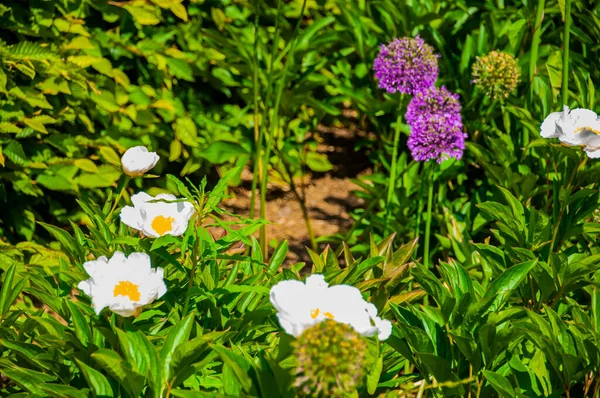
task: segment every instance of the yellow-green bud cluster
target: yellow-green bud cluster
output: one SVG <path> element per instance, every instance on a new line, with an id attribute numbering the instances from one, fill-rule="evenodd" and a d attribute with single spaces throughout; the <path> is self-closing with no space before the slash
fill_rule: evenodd
<path id="1" fill-rule="evenodd" d="M 503 99 L 508 97 L 516 88 L 520 80 L 520 71 L 516 60 L 513 56 L 503 52 L 492 51 L 486 55 L 477 58 L 472 70 L 473 83 L 484 91 L 485 94 L 493 99 Z"/>
<path id="2" fill-rule="evenodd" d="M 340 397 L 357 390 L 363 378 L 367 348 L 367 344 L 363 337 L 356 332 L 351 326 L 331 320 L 326 320 L 304 331 L 293 344 L 298 361 L 295 385 L 298 389 L 298 396 L 323 397 Z"/>

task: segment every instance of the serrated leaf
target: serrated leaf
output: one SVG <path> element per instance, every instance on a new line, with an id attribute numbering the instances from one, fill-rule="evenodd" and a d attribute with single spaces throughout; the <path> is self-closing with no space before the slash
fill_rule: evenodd
<path id="1" fill-rule="evenodd" d="M 131 14 L 135 21 L 141 25 L 155 25 L 161 22 L 160 15 L 160 9 L 149 4 L 136 5 L 126 4 L 123 7 Z"/>
<path id="2" fill-rule="evenodd" d="M 190 117 L 182 117 L 177 119 L 176 123 L 174 127 L 175 133 L 177 138 L 183 143 L 188 146 L 193 147 L 198 146 L 198 135 L 196 125 Z"/>

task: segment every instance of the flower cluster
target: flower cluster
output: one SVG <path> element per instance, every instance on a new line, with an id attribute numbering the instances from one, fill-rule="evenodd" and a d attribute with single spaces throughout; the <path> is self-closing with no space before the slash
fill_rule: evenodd
<path id="1" fill-rule="evenodd" d="M 582 146 L 587 154 L 589 158 L 600 158 L 600 119 L 597 114 L 590 110 L 586 109 L 575 109 L 571 110 L 565 105 L 562 112 L 554 112 L 547 116 L 541 126 L 541 136 L 544 138 L 557 138 L 564 144 L 568 146 Z"/>
<path id="2" fill-rule="evenodd" d="M 449 92 L 445 87 L 438 88 L 434 87 L 438 74 L 438 55 L 433 53 L 433 49 L 418 36 L 413 38 L 396 39 L 386 45 L 382 45 L 378 56 L 374 62 L 375 75 L 381 88 L 391 93 L 398 92 L 414 95 L 408 107 L 406 114 L 406 119 L 411 128 L 411 134 L 408 141 L 408 146 L 414 159 L 418 161 L 424 161 L 435 160 L 439 163 L 448 158 L 461 158 L 465 147 L 464 140 L 466 136 L 462 131 L 461 106 L 458 100 L 458 96 Z"/>
<path id="3" fill-rule="evenodd" d="M 493 99 L 498 99 L 507 98 L 516 88 L 520 80 L 520 71 L 516 60 L 512 55 L 502 52 L 492 51 L 488 54 L 481 57 L 477 57 L 477 61 L 474 63 L 472 72 L 473 82 L 489 96 Z"/>
<path id="4" fill-rule="evenodd" d="M 367 346 L 365 341 L 351 326 L 331 320 L 327 320 L 303 332 L 293 344 L 298 363 L 296 370 L 296 376 L 295 385 L 298 389 L 298 395 L 310 397 L 335 397 L 344 396 L 356 390 L 364 376 Z"/>
<path id="5" fill-rule="evenodd" d="M 408 146 L 414 159 L 418 161 L 424 161 L 435 160 L 439 163 L 448 158 L 460 159 L 465 148 L 465 140 L 466 136 L 463 132 L 463 127 L 461 115 L 461 106 L 457 95 L 450 92 L 444 87 L 431 87 L 411 98 L 405 117 L 411 128 L 411 134 L 408 140 Z"/>
<path id="6" fill-rule="evenodd" d="M 386 45 L 381 45 L 379 54 L 375 60 L 373 68 L 380 87 L 390 93 L 400 92 L 406 94 L 415 94 L 426 89 L 434 84 L 438 75 L 438 63 L 437 59 L 439 55 L 435 54 L 432 47 L 424 42 L 418 35 L 414 38 L 405 37 L 401 39 L 396 39 Z"/>
<path id="7" fill-rule="evenodd" d="M 163 268 L 152 269 L 149 254 L 134 252 L 128 256 L 117 250 L 110 259 L 104 256 L 82 264 L 90 278 L 79 283 L 78 288 L 91 297 L 94 310 L 98 315 L 105 307 L 122 316 L 137 316 L 141 311 L 142 306 L 146 305 L 165 294 L 166 288 L 163 278 Z M 161 194 L 153 197 L 144 192 L 140 192 L 132 196 L 133 206 L 126 206 L 121 209 L 120 216 L 122 222 L 146 236 L 156 238 L 166 235 L 181 236 L 186 230 L 189 222 L 195 212 L 194 206 L 189 202 L 168 194 Z M 149 152 L 147 148 L 138 146 L 127 150 L 121 160 L 122 171 L 130 177 L 139 177 L 154 167 L 160 158 L 155 152 Z"/>

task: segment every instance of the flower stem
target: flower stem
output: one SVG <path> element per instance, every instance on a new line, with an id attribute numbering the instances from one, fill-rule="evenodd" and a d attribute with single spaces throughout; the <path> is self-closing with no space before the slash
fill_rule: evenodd
<path id="1" fill-rule="evenodd" d="M 420 233 L 423 209 L 423 204 L 424 188 L 426 184 L 424 180 L 426 177 L 426 168 L 424 163 L 421 169 L 421 173 L 419 193 L 417 208 L 417 213 L 416 230 L 414 235 L 414 239 L 418 238 Z M 412 256 L 416 256 L 418 249 L 419 243 L 418 240 L 415 249 Z"/>
<path id="2" fill-rule="evenodd" d="M 537 66 L 538 52 L 541 41 L 542 25 L 544 14 L 545 0 L 538 0 L 536 15 L 534 25 L 534 30 L 531 47 L 530 55 L 529 72 L 529 77 L 530 91 L 529 100 L 531 106 L 534 98 L 534 88 L 533 81 L 537 71 Z"/>
<path id="3" fill-rule="evenodd" d="M 565 19 L 563 39 L 563 59 L 562 82 L 562 101 L 563 105 L 568 105 L 568 85 L 569 63 L 569 41 L 570 37 L 571 15 L 571 0 L 565 0 Z"/>
<path id="4" fill-rule="evenodd" d="M 255 5 L 254 37 L 254 53 L 253 76 L 253 88 L 254 128 L 255 151 L 254 155 L 253 174 L 251 189 L 250 210 L 250 218 L 253 219 L 255 211 L 256 191 L 258 183 L 258 175 L 260 174 L 261 166 L 262 136 L 259 131 L 259 107 L 258 103 L 259 93 L 259 87 L 258 70 L 259 66 L 258 43 L 259 16 L 257 4 Z"/>
<path id="5" fill-rule="evenodd" d="M 566 208 L 566 198 L 565 203 L 561 204 L 559 213 L 556 221 L 555 222 L 553 234 L 549 249 L 547 263 L 548 267 L 550 264 L 551 258 L 554 248 L 560 225 L 564 212 Z M 583 160 L 576 166 L 572 173 L 565 189 L 568 193 L 572 185 L 579 170 L 583 168 L 587 162 L 588 156 L 584 154 Z"/>
<path id="6" fill-rule="evenodd" d="M 398 149 L 402 116 L 401 110 L 404 102 L 400 99 L 399 104 L 398 115 L 395 127 L 394 134 L 391 169 L 390 172 L 390 177 L 388 181 L 388 186 L 386 204 L 386 211 L 384 225 L 384 230 L 383 237 L 386 237 L 388 234 L 389 220 L 392 209 L 392 203 L 396 182 Z"/>
<path id="7" fill-rule="evenodd" d="M 302 6 L 298 20 L 290 40 L 291 45 L 281 78 L 278 85 L 273 110 L 273 119 L 268 132 L 265 137 L 266 145 L 262 166 L 262 174 L 260 184 L 260 215 L 261 219 L 266 219 L 266 201 L 268 174 L 268 168 L 270 157 L 270 153 L 274 143 L 279 127 L 279 108 L 283 91 L 286 86 L 286 79 L 290 65 L 294 63 L 294 55 L 296 47 L 298 31 L 302 22 L 307 0 L 303 0 Z M 268 255 L 267 234 L 267 225 L 262 225 L 260 229 L 259 238 L 263 258 L 266 259 Z"/>
<path id="8" fill-rule="evenodd" d="M 118 193 L 117 197 L 116 197 L 109 213 L 106 219 L 107 224 L 111 222 L 113 217 L 113 214 L 117 207 L 119 202 L 122 197 L 125 190 L 131 178 L 126 175 L 124 173 L 118 183 L 117 189 Z"/>
<path id="9" fill-rule="evenodd" d="M 426 221 L 425 237 L 424 248 L 424 259 L 425 267 L 428 268 L 430 267 L 430 243 L 431 221 L 432 217 L 433 197 L 433 189 L 435 181 L 435 165 L 431 165 L 429 168 L 430 178 L 428 190 L 428 199 Z"/>
<path id="10" fill-rule="evenodd" d="M 199 243 L 198 242 L 199 238 L 200 237 L 196 236 L 196 243 L 193 248 L 192 253 L 192 266 L 188 283 L 188 287 L 185 299 L 184 308 L 183 307 L 182 317 L 186 316 L 189 308 L 189 304 L 191 296 L 195 275 L 196 270 L 199 259 L 197 256 Z"/>

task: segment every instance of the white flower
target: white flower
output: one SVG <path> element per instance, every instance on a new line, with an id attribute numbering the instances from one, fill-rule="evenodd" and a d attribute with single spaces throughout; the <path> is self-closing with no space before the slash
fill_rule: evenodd
<path id="1" fill-rule="evenodd" d="M 160 194 L 155 197 L 153 197 L 144 192 L 141 192 L 132 196 L 132 200 L 133 206 L 126 206 L 121 210 L 120 215 L 121 221 L 127 225 L 142 232 L 147 236 L 155 237 L 156 238 L 168 234 L 175 236 L 183 235 L 190 219 L 194 214 L 195 210 L 193 205 L 189 202 L 172 202 L 178 200 L 174 195 L 166 194 Z M 160 200 L 157 202 L 151 202 L 149 201 Z"/>
<path id="2" fill-rule="evenodd" d="M 104 255 L 93 261 L 82 264 L 90 278 L 79 283 L 78 288 L 92 298 L 92 304 L 97 315 L 106 307 L 118 314 L 126 317 L 139 314 L 142 306 L 150 303 L 165 294 L 166 286 L 163 280 L 164 273 L 162 268 L 152 269 L 150 258 L 146 253 L 133 253 L 126 257 L 122 252 L 116 251 L 109 261 Z"/>
<path id="3" fill-rule="evenodd" d="M 160 158 L 156 152 L 149 152 L 147 148 L 143 146 L 138 146 L 128 149 L 121 158 L 121 163 L 124 173 L 132 177 L 137 177 L 142 175 L 154 167 Z"/>
<path id="4" fill-rule="evenodd" d="M 566 145 L 571 146 L 583 146 L 589 157 L 594 158 L 600 157 L 600 119 L 597 114 L 590 110 L 586 109 L 575 109 L 571 110 L 565 105 L 562 112 L 554 112 L 547 116 L 541 126 L 541 136 L 544 138 L 557 138 Z"/>
<path id="5" fill-rule="evenodd" d="M 377 334 L 380 340 L 385 340 L 390 336 L 392 329 L 391 322 L 377 317 L 377 310 L 374 305 L 365 301 L 357 288 L 347 285 L 337 285 L 330 287 L 325 281 L 323 275 L 311 275 L 306 279 L 306 283 L 293 280 L 282 281 L 273 286 L 270 292 L 270 301 L 276 309 L 280 324 L 287 333 L 297 337 L 305 330 L 327 319 L 331 319 L 341 323 L 349 324 L 360 334 L 364 336 L 371 336 Z"/>

